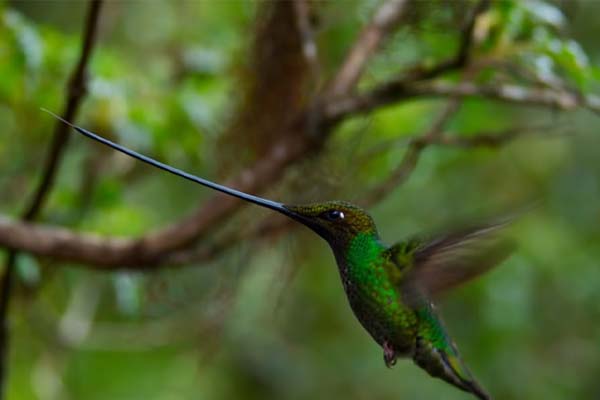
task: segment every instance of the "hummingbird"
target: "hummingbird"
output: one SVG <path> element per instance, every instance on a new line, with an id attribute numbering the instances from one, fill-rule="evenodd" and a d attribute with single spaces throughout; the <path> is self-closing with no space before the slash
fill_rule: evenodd
<path id="1" fill-rule="evenodd" d="M 388 246 L 379 236 L 375 222 L 367 211 L 356 205 L 343 201 L 330 201 L 301 205 L 285 204 L 239 191 L 191 174 L 155 160 L 111 141 L 83 128 L 79 127 L 49 111 L 44 110 L 85 136 L 148 164 L 209 188 L 280 213 L 308 227 L 328 243 L 336 260 L 343 287 L 352 310 L 360 323 L 382 349 L 384 363 L 390 369 L 399 358 L 409 358 L 433 377 L 441 379 L 482 400 L 492 399 L 477 382 L 461 358 L 457 346 L 449 335 L 434 303 L 437 296 L 484 273 L 507 258 L 513 250 L 513 243 L 499 234 L 511 219 L 474 226 L 429 239 L 416 237 Z"/>

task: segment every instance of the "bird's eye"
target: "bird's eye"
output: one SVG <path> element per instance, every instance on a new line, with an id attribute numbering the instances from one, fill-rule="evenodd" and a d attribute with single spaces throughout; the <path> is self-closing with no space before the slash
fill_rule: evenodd
<path id="1" fill-rule="evenodd" d="M 328 211 L 327 211 L 322 214 L 324 218 L 330 221 L 335 221 L 340 220 L 344 218 L 344 214 L 342 211 L 336 210 L 330 210 Z"/>

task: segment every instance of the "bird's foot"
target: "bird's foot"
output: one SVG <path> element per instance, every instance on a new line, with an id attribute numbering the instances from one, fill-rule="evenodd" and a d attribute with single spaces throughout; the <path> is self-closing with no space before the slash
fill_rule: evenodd
<path id="1" fill-rule="evenodd" d="M 395 351 L 388 342 L 384 342 L 383 344 L 384 356 L 384 361 L 387 367 L 390 368 L 396 364 L 397 357 Z"/>

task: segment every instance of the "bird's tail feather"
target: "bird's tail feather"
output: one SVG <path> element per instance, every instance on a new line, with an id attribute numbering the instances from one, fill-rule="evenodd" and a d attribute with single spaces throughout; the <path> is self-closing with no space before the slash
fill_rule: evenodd
<path id="1" fill-rule="evenodd" d="M 431 303 L 426 309 L 423 309 L 418 312 L 419 318 L 419 333 L 413 358 L 416 364 L 427 371 L 431 376 L 440 378 L 457 387 L 467 392 L 471 393 L 481 400 L 490 400 L 491 398 L 479 384 L 475 380 L 461 359 L 456 346 L 449 337 L 441 320 L 436 314 Z"/>
<path id="2" fill-rule="evenodd" d="M 419 346 L 418 344 L 414 357 L 415 363 L 425 370 L 432 376 L 442 379 L 464 391 L 471 393 L 481 400 L 491 400 L 490 396 L 475 380 L 458 356 L 444 352 L 431 346 L 431 343 L 427 344 L 423 343 Z"/>

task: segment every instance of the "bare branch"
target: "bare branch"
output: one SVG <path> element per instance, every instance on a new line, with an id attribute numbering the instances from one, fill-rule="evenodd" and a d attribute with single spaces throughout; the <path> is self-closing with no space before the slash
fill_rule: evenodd
<path id="1" fill-rule="evenodd" d="M 274 3 L 266 6 L 277 7 L 267 14 L 266 20 L 260 20 L 268 26 L 260 25 L 257 32 L 262 41 L 257 39 L 256 58 L 260 66 L 254 71 L 261 83 L 253 86 L 247 100 L 232 125 L 231 130 L 268 136 L 264 141 L 269 146 L 259 150 L 260 156 L 257 162 L 244 170 L 236 177 L 225 184 L 249 193 L 258 193 L 281 177 L 289 166 L 319 147 L 320 143 L 312 141 L 305 133 L 306 127 L 305 114 L 298 103 L 302 97 L 298 93 L 301 83 L 299 79 L 290 80 L 289 76 L 294 70 L 297 75 L 297 53 L 302 60 L 300 41 L 296 32 L 292 38 L 279 38 L 275 43 L 269 44 L 264 42 L 275 33 L 268 29 L 275 29 L 277 34 L 287 34 L 290 24 L 275 17 L 283 15 L 287 18 L 295 17 L 290 3 Z M 109 239 L 104 242 L 98 238 L 92 241 L 84 241 L 86 248 L 77 256 L 77 260 L 103 266 L 141 268 L 155 265 L 168 254 L 188 247 L 211 229 L 217 226 L 244 204 L 230 197 L 215 194 L 212 198 L 204 202 L 189 216 L 168 226 L 137 239 L 119 240 L 117 244 Z M 271 58 L 265 58 L 264 54 L 267 50 L 286 55 L 281 61 L 285 65 L 273 64 Z M 273 69 L 277 69 L 280 85 L 278 90 L 273 89 Z M 265 96 L 262 89 L 270 88 L 270 96 Z M 96 257 L 102 252 L 106 253 L 101 260 Z"/>
<path id="2" fill-rule="evenodd" d="M 474 33 L 478 17 L 487 10 L 490 4 L 490 0 L 480 0 L 476 6 L 471 10 L 462 30 L 458 51 L 454 56 L 432 67 L 418 66 L 414 67 L 402 77 L 385 84 L 381 85 L 373 90 L 371 95 L 365 96 L 372 98 L 375 107 L 386 104 L 384 98 L 391 97 L 389 93 L 400 92 L 404 92 L 407 86 L 419 81 L 429 80 L 440 76 L 448 72 L 455 71 L 467 66 L 470 61 Z M 341 99 L 339 104 L 336 103 L 334 98 L 326 107 L 325 116 L 332 121 L 336 121 L 346 116 L 344 112 L 336 112 L 336 107 L 343 106 L 347 102 L 346 107 L 351 109 L 350 105 L 353 104 L 356 106 L 362 103 L 361 96 L 356 96 L 355 101 L 351 98 L 346 100 Z M 364 112 L 360 107 L 356 107 L 355 112 Z M 383 103 L 375 104 L 380 97 Z"/>
<path id="3" fill-rule="evenodd" d="M 202 248 L 199 252 L 206 255 L 182 256 L 193 243 L 222 222 L 243 205 L 240 201 L 216 193 L 211 199 L 204 203 L 190 216 L 169 226 L 136 239 L 112 239 L 83 234 L 61 229 L 21 224 L 5 219 L 0 225 L 0 244 L 67 261 L 81 262 L 107 270 L 125 267 L 143 270 L 149 270 L 165 263 L 181 263 L 191 259 L 206 259 L 222 250 Z M 307 134 L 307 126 L 311 110 L 303 110 L 290 117 L 291 122 L 282 128 L 277 139 L 270 143 L 263 156 L 253 165 L 244 170 L 235 179 L 228 181 L 227 185 L 249 193 L 259 193 L 279 179 L 288 167 L 320 148 L 333 128 L 344 118 L 398 101 L 420 97 L 441 97 L 482 96 L 517 102 L 569 108 L 582 98 L 568 92 L 560 92 L 550 89 L 535 89 L 521 88 L 504 85 L 498 87 L 478 86 L 469 82 L 453 85 L 437 82 L 419 82 L 398 88 L 382 86 L 366 94 L 324 102 L 326 123 L 317 139 Z M 397 182 L 402 182 L 414 167 L 422 150 L 423 137 L 411 143 L 404 162 L 395 178 Z M 600 104 L 597 100 L 588 98 L 588 105 Z M 437 143 L 432 138 L 425 140 L 426 145 Z M 37 237 L 40 243 L 34 243 L 30 237 Z M 439 132 L 442 128 L 437 127 L 429 132 Z M 443 136 L 436 141 L 448 140 Z M 565 102 L 562 96 L 570 100 Z"/>
<path id="4" fill-rule="evenodd" d="M 55 227 L 48 227 L 44 225 L 9 219 L 3 216 L 0 220 L 0 239 L 5 247 L 31 253 L 37 256 L 49 256 L 57 260 L 75 262 L 89 263 L 93 265 L 102 262 L 103 258 L 110 263 L 111 255 L 126 247 L 129 241 L 125 239 L 108 239 L 89 234 L 78 234 L 68 229 Z"/>
<path id="5" fill-rule="evenodd" d="M 120 254 L 115 261 L 115 265 L 120 264 L 131 265 L 150 262 L 172 251 L 181 249 L 191 244 L 212 228 L 216 226 L 245 203 L 226 195 L 216 194 L 188 218 L 156 232 L 151 233 L 129 245 L 124 253 Z M 256 193 L 260 192 L 279 179 L 284 173 L 285 169 L 319 147 L 320 142 L 311 142 L 301 130 L 295 134 L 286 134 L 282 140 L 272 146 L 269 152 L 252 166 L 242 171 L 237 178 L 225 185 L 249 193 Z"/>
<path id="6" fill-rule="evenodd" d="M 58 259 L 86 263 L 107 268 L 152 268 L 167 254 L 186 248 L 241 207 L 244 204 L 230 197 L 215 194 L 211 199 L 205 202 L 191 215 L 171 225 L 137 239 L 118 239 L 104 238 L 88 235 L 80 235 L 72 231 L 56 230 L 48 241 L 43 241 L 37 246 L 22 236 L 15 236 L 26 241 L 22 245 L 36 254 L 54 256 Z M 320 147 L 325 136 L 314 142 L 306 133 L 306 111 L 300 110 L 284 116 L 287 122 L 276 132 L 278 137 L 268 141 L 270 145 L 255 164 L 242 171 L 235 179 L 228 181 L 227 185 L 249 193 L 258 193 L 280 178 L 290 165 L 306 156 Z M 15 238 L 10 238 L 12 231 L 9 227 L 14 227 L 14 223 L 9 223 L 5 220 L 0 233 L 0 244 L 15 248 Z M 43 230 L 34 232 L 41 241 L 41 232 L 47 232 L 48 227 Z"/>
<path id="7" fill-rule="evenodd" d="M 476 6 L 470 11 L 462 29 L 459 47 L 456 55 L 432 67 L 417 66 L 407 73 L 405 77 L 395 83 L 400 84 L 405 84 L 422 80 L 426 80 L 438 77 L 448 72 L 459 70 L 469 64 L 471 56 L 471 48 L 473 44 L 474 33 L 478 17 L 488 9 L 490 4 L 490 0 L 480 0 Z"/>
<path id="8" fill-rule="evenodd" d="M 514 85 L 479 85 L 467 82 L 456 85 L 449 84 L 442 82 L 433 82 L 430 84 L 417 86 L 415 93 L 420 96 L 428 96 L 432 97 L 443 96 L 462 96 L 481 97 L 510 102 L 540 106 L 551 107 L 563 110 L 574 110 L 581 107 L 586 108 L 595 112 L 600 112 L 600 98 L 596 96 L 585 96 L 575 92 L 564 90 L 563 91 L 545 88 L 525 87 Z"/>
<path id="9" fill-rule="evenodd" d="M 329 94 L 333 97 L 348 94 L 354 87 L 360 78 L 369 59 L 381 44 L 382 42 L 394 29 L 403 16 L 409 2 L 408 0 L 388 0 L 382 4 L 380 8 L 376 11 L 371 21 L 363 30 L 346 57 L 344 62 L 330 85 Z"/>
<path id="10" fill-rule="evenodd" d="M 586 108 L 596 113 L 600 112 L 600 98 L 596 96 L 586 96 L 571 91 L 534 87 L 526 87 L 508 84 L 490 85 L 480 85 L 470 82 L 455 84 L 433 81 L 435 82 L 424 82 L 403 86 L 398 86 L 393 82 L 379 86 L 367 93 L 334 101 L 328 104 L 325 113 L 328 119 L 335 120 L 346 118 L 352 115 L 370 112 L 377 108 L 393 104 L 398 102 L 421 97 L 435 98 L 440 97 L 479 97 L 514 103 L 556 108 L 563 110 L 574 110 L 578 108 Z"/>
<path id="11" fill-rule="evenodd" d="M 363 199 L 362 203 L 366 205 L 371 205 L 378 202 L 384 198 L 388 193 L 407 180 L 414 170 L 423 151 L 427 146 L 436 141 L 442 133 L 444 127 L 452 117 L 459 109 L 460 103 L 460 99 L 452 99 L 447 105 L 440 115 L 434 122 L 429 130 L 420 137 L 412 140 L 403 158 L 398 166 L 385 181 L 368 191 L 368 195 Z"/>
<path id="12" fill-rule="evenodd" d="M 461 104 L 456 100 L 449 104 L 427 133 L 418 138 L 412 139 L 402 161 L 392 175 L 362 202 L 366 205 L 372 205 L 383 199 L 391 190 L 395 189 L 407 179 L 414 170 L 422 151 L 429 146 L 445 146 L 465 148 L 485 147 L 495 149 L 521 137 L 537 134 L 543 132 L 544 138 L 548 136 L 549 126 L 535 126 L 512 128 L 497 132 L 482 132 L 467 137 L 448 132 L 443 132 L 444 127 Z M 266 218 L 252 230 L 241 235 L 237 232 L 220 239 L 217 243 L 194 250 L 184 250 L 170 255 L 161 261 L 168 265 L 178 265 L 209 261 L 217 257 L 229 248 L 232 244 L 241 240 L 256 239 L 263 240 L 271 236 L 281 234 L 299 226 L 294 221 L 278 216 L 272 216 Z"/>
<path id="13" fill-rule="evenodd" d="M 364 205 L 371 205 L 381 200 L 390 192 L 406 181 L 414 170 L 421 154 L 429 146 L 448 146 L 466 148 L 484 147 L 489 148 L 498 148 L 518 138 L 538 133 L 545 128 L 544 136 L 548 136 L 547 131 L 548 127 L 519 127 L 493 133 L 479 133 L 475 135 L 466 137 L 443 132 L 442 129 L 456 110 L 457 104 L 450 103 L 446 109 L 427 133 L 411 141 L 402 161 L 387 179 L 369 192 L 369 196 L 364 201 Z"/>
<path id="14" fill-rule="evenodd" d="M 56 260 L 69 262 L 80 263 L 100 269 L 114 270 L 119 268 L 132 270 L 147 271 L 163 265 L 175 266 L 213 259 L 231 246 L 245 238 L 266 237 L 279 232 L 291 221 L 281 218 L 268 218 L 254 229 L 240 236 L 238 232 L 234 232 L 215 243 L 198 249 L 189 249 L 171 253 L 154 259 L 142 264 L 121 264 L 119 258 L 131 245 L 131 239 L 106 238 L 97 235 L 82 233 L 77 233 L 68 229 L 48 226 L 10 219 L 0 215 L 0 240 L 6 247 L 23 251 L 42 257 L 50 257 Z"/>
<path id="15" fill-rule="evenodd" d="M 67 101 L 61 114 L 65 120 L 73 121 L 78 110 L 84 95 L 86 94 L 87 68 L 96 39 L 98 19 L 102 2 L 102 0 L 91 0 L 85 27 L 84 37 L 79 60 L 69 80 L 67 87 Z M 61 161 L 69 136 L 69 127 L 57 121 L 55 127 L 52 142 L 45 161 L 44 174 L 37 189 L 24 215 L 24 219 L 29 221 L 33 220 L 45 203 L 45 199 L 52 185 Z"/>
<path id="16" fill-rule="evenodd" d="M 527 130 L 520 128 L 514 128 L 496 133 L 481 133 L 468 137 L 445 134 L 441 135 L 436 141 L 431 143 L 434 145 L 449 146 L 465 148 L 483 147 L 492 148 L 497 148 L 519 137 L 525 136 L 528 132 Z"/>
<path id="17" fill-rule="evenodd" d="M 191 244 L 200 235 L 216 225 L 244 204 L 226 195 L 216 195 L 193 215 L 171 226 L 138 239 L 123 239 L 108 238 L 75 232 L 71 230 L 19 222 L 4 218 L 0 219 L 0 244 L 9 248 L 27 251 L 40 256 L 48 256 L 58 260 L 83 263 L 106 269 L 125 268 L 145 270 L 155 268 L 167 254 Z M 268 155 L 251 168 L 243 171 L 237 179 L 228 184 L 247 192 L 261 191 L 268 183 L 277 180 L 288 165 L 309 152 L 312 147 L 307 140 L 303 140 L 301 135 L 290 136 L 276 145 Z"/>
<path id="18" fill-rule="evenodd" d="M 86 91 L 86 82 L 87 66 L 95 43 L 99 16 L 102 0 L 91 0 L 85 27 L 84 38 L 81 49 L 79 61 L 72 74 L 67 86 L 67 100 L 62 115 L 66 120 L 73 120 Z M 44 173 L 39 184 L 22 216 L 23 221 L 31 221 L 35 219 L 44 205 L 48 194 L 52 186 L 61 162 L 67 143 L 69 135 L 69 127 L 57 121 L 54 131 L 52 142 L 45 160 Z M 8 251 L 4 272 L 0 286 L 3 290 L 0 294 L 0 399 L 5 395 L 5 387 L 8 332 L 7 317 L 12 288 L 12 277 L 17 257 L 16 249 Z"/>
<path id="19" fill-rule="evenodd" d="M 412 139 L 406 152 L 402 160 L 398 166 L 386 180 L 369 191 L 367 196 L 364 200 L 365 205 L 370 205 L 383 199 L 388 193 L 407 180 L 414 170 L 423 151 L 428 146 L 439 141 L 442 137 L 444 128 L 451 119 L 458 111 L 462 103 L 462 97 L 458 96 L 452 96 L 441 113 L 433 123 L 428 131 L 419 137 Z M 461 78 L 463 80 L 472 78 L 476 73 L 476 69 L 472 68 L 465 68 Z M 468 44 L 466 44 L 464 49 L 468 49 Z M 472 26 L 468 28 L 469 33 L 472 28 Z M 470 43 L 469 38 L 465 42 Z M 466 62 L 466 54 L 463 61 Z"/>
<path id="20" fill-rule="evenodd" d="M 81 237 L 72 231 L 70 237 L 62 234 L 63 242 L 59 245 L 36 246 L 29 243 L 16 244 L 12 229 L 15 223 L 0 225 L 0 244 L 31 251 L 36 254 L 51 256 L 59 259 L 86 263 L 110 269 L 126 266 L 132 268 L 149 269 L 158 265 L 160 260 L 176 250 L 185 248 L 212 227 L 217 225 L 242 205 L 239 201 L 222 195 L 216 195 L 191 216 L 171 226 L 138 239 L 120 239 L 116 241 L 96 237 L 92 240 L 87 240 L 87 236 Z M 251 193 L 259 192 L 280 177 L 286 167 L 318 148 L 321 142 L 312 142 L 303 135 L 301 129 L 297 135 L 285 135 L 283 139 L 273 147 L 266 157 L 250 168 L 242 172 L 238 178 L 228 183 L 228 185 Z M 454 85 L 434 84 L 419 84 L 412 95 L 461 96 L 472 94 L 488 95 L 495 92 L 500 98 L 512 101 L 526 101 L 538 103 L 542 105 L 555 105 L 570 108 L 579 98 L 569 93 L 559 93 L 546 89 L 535 89 L 532 93 L 523 88 L 521 91 L 506 89 L 506 86 L 481 88 L 470 83 Z M 411 151 L 407 153 L 405 164 L 400 170 L 410 171 L 419 154 L 421 144 L 415 142 Z M 402 181 L 404 173 L 396 172 L 396 181 Z M 561 96 L 566 96 L 569 102 L 563 101 Z M 77 243 L 83 248 L 75 249 Z"/>
<path id="21" fill-rule="evenodd" d="M 261 239 L 284 232 L 297 225 L 291 220 L 277 216 L 268 217 L 253 229 L 240 235 L 239 232 L 234 232 L 209 245 L 205 245 L 197 249 L 184 249 L 169 253 L 159 254 L 153 259 L 148 259 L 146 263 L 128 264 L 122 262 L 123 255 L 131 250 L 132 243 L 130 239 L 117 239 L 82 233 L 77 233 L 67 229 L 17 221 L 0 216 L 0 243 L 7 247 L 29 252 L 37 256 L 46 256 L 62 261 L 77 262 L 101 269 L 110 270 L 121 268 L 149 271 L 164 265 L 175 266 L 212 260 L 240 241 L 252 238 Z M 497 148 L 517 138 L 543 131 L 547 137 L 547 127 L 539 126 L 513 128 L 497 132 L 484 132 L 466 137 L 443 131 L 444 126 L 459 107 L 456 100 L 450 103 L 427 132 L 419 137 L 412 139 L 402 161 L 386 181 L 371 191 L 369 196 L 360 203 L 367 205 L 372 205 L 384 198 L 387 193 L 406 181 L 414 169 L 422 152 L 429 146 L 454 146 L 466 148 L 479 147 Z"/>

